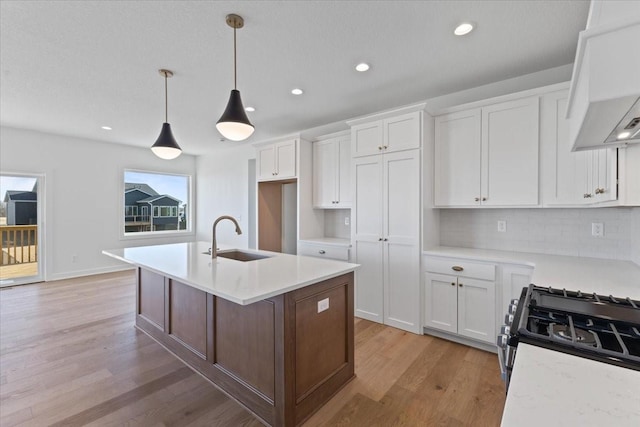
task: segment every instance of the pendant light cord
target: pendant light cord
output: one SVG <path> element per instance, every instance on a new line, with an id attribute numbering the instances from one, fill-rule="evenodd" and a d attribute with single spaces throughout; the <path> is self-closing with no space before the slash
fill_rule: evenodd
<path id="1" fill-rule="evenodd" d="M 165 82 L 165 123 L 168 123 L 168 98 L 167 79 L 167 74 L 168 73 L 164 72 Z"/>
<path id="2" fill-rule="evenodd" d="M 236 50 L 236 29 L 234 25 L 234 89 L 237 89 L 237 75 Z"/>

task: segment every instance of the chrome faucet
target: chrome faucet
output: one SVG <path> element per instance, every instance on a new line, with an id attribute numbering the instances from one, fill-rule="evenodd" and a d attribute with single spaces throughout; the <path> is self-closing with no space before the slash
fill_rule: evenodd
<path id="1" fill-rule="evenodd" d="M 238 235 L 242 234 L 240 227 L 236 219 L 232 217 L 227 215 L 223 215 L 216 219 L 213 224 L 212 231 L 212 241 L 211 254 L 212 258 L 217 258 L 217 252 L 216 231 L 216 227 L 218 223 L 222 220 L 227 219 L 231 221 L 235 224 L 236 230 L 235 230 Z"/>

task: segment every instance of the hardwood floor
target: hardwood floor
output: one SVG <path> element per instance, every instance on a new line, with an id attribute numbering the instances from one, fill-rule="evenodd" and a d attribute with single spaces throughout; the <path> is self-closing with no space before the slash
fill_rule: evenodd
<path id="1" fill-rule="evenodd" d="M 240 405 L 229 398 L 151 339 L 134 328 L 135 281 L 132 271 L 0 289 L 0 426 L 121 426 L 260 426 L 260 422 Z M 304 426 L 499 426 L 505 398 L 496 355 L 429 336 L 419 336 L 357 318 L 355 328 L 356 378 L 306 422 Z"/>

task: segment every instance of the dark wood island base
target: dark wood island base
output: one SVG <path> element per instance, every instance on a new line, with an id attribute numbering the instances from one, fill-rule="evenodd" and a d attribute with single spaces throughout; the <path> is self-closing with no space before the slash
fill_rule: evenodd
<path id="1" fill-rule="evenodd" d="M 191 367 L 203 375 L 250 410 L 265 423 L 274 426 L 299 426 L 354 377 L 354 276 L 352 272 L 248 305 L 239 305 L 180 282 L 138 267 L 136 326 L 170 350 Z M 328 308 L 323 310 L 318 302 L 328 299 Z"/>

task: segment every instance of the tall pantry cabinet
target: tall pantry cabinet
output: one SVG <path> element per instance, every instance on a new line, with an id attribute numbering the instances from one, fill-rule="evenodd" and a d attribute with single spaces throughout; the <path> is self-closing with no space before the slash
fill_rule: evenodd
<path id="1" fill-rule="evenodd" d="M 362 265 L 356 272 L 355 307 L 356 316 L 416 333 L 421 333 L 420 286 L 421 210 L 421 152 L 423 111 L 404 111 L 400 114 L 373 120 L 362 119 L 350 122 L 353 160 L 352 169 L 353 207 L 352 212 L 352 240 L 355 262 Z"/>

